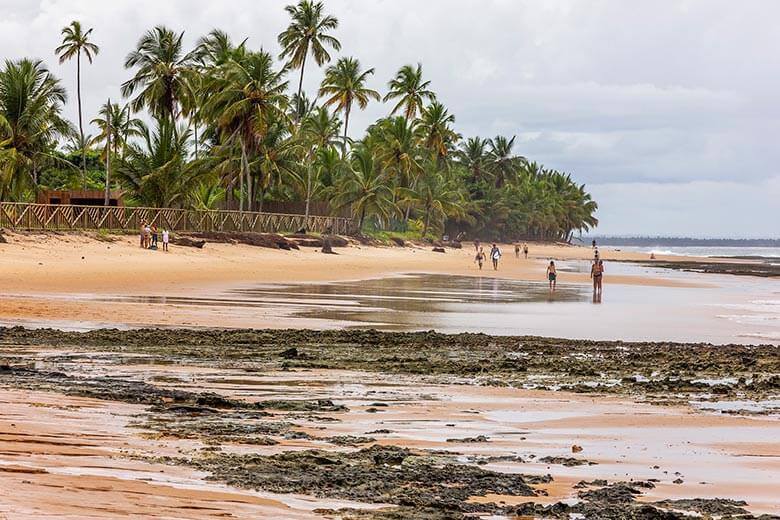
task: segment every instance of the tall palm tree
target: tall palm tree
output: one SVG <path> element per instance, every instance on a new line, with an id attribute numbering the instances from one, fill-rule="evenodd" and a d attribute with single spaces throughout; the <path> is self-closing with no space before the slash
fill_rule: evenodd
<path id="1" fill-rule="evenodd" d="M 127 98 L 137 94 L 131 102 L 132 109 L 137 112 L 146 107 L 155 118 L 166 117 L 176 120 L 181 114 L 182 103 L 186 103 L 192 94 L 187 73 L 191 67 L 196 56 L 194 52 L 184 53 L 182 41 L 184 33 L 177 33 L 164 26 L 158 26 L 143 35 L 137 44 L 137 48 L 128 54 L 124 63 L 126 69 L 137 68 L 134 76 L 122 84 L 121 89 L 122 95 Z"/>
<path id="2" fill-rule="evenodd" d="M 220 67 L 219 74 L 212 76 L 208 90 L 213 93 L 203 106 L 203 110 L 206 116 L 213 121 L 224 142 L 237 143 L 241 154 L 239 186 L 240 192 L 240 210 L 243 210 L 244 187 L 246 183 L 250 211 L 253 205 L 252 182 L 249 164 L 252 157 L 259 149 L 262 142 L 275 122 L 286 119 L 285 109 L 288 100 L 285 94 L 288 83 L 284 79 L 286 68 L 275 70 L 273 66 L 273 59 L 268 52 L 248 52 L 238 60 L 231 60 Z"/>
<path id="3" fill-rule="evenodd" d="M 373 68 L 362 71 L 358 60 L 350 57 L 341 57 L 335 65 L 331 65 L 327 69 L 319 91 L 319 95 L 327 98 L 324 102 L 326 106 L 335 106 L 335 111 L 344 113 L 343 156 L 346 157 L 349 117 L 354 102 L 361 109 L 365 109 L 371 99 L 380 100 L 380 93 L 366 87 L 366 79 L 375 72 Z"/>
<path id="4" fill-rule="evenodd" d="M 51 159 L 57 142 L 74 134 L 69 123 L 62 118 L 62 108 L 67 99 L 66 92 L 59 80 L 52 75 L 41 61 L 24 59 L 17 61 L 6 61 L 0 73 L 0 201 L 11 197 L 18 198 L 27 189 L 36 187 L 40 165 Z"/>
<path id="5" fill-rule="evenodd" d="M 304 72 L 307 56 L 311 53 L 317 65 L 321 66 L 330 61 L 331 57 L 326 48 L 328 46 L 337 52 L 342 48 L 338 39 L 326 33 L 338 28 L 338 21 L 336 17 L 324 14 L 322 1 L 314 3 L 310 0 L 300 0 L 297 5 L 289 5 L 285 8 L 292 20 L 287 29 L 278 36 L 278 41 L 282 48 L 279 59 L 289 59 L 289 66 L 294 69 L 300 68 L 300 76 L 297 94 L 299 99 L 301 95 Z"/>
<path id="6" fill-rule="evenodd" d="M 408 120 L 413 119 L 422 108 L 424 104 L 424 100 L 433 101 L 436 99 L 434 92 L 429 89 L 430 81 L 423 81 L 422 72 L 422 66 L 418 63 L 416 68 L 411 65 L 405 65 L 401 67 L 394 78 L 389 83 L 389 91 L 382 100 L 386 102 L 393 99 L 399 100 L 392 110 L 391 115 L 396 114 L 399 110 L 403 110 L 404 117 Z"/>
<path id="7" fill-rule="evenodd" d="M 91 65 L 93 59 L 99 52 L 99 47 L 90 41 L 89 37 L 93 30 L 92 28 L 83 31 L 80 21 L 72 21 L 71 24 L 63 28 L 61 32 L 63 37 L 62 44 L 55 49 L 55 52 L 58 56 L 61 64 L 75 56 L 77 65 L 77 97 L 80 139 L 83 144 L 85 141 L 83 126 L 81 92 L 81 58 L 82 52 Z M 84 187 L 86 190 L 86 149 L 82 149 L 82 174 Z"/>

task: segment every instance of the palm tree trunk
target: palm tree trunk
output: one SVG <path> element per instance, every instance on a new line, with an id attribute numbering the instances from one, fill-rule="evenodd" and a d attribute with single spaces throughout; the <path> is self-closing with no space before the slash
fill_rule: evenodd
<path id="1" fill-rule="evenodd" d="M 111 164 L 112 142 L 111 138 L 112 134 L 111 109 L 110 98 L 108 102 L 107 121 L 106 131 L 107 129 L 106 162 L 105 187 L 104 200 L 104 206 L 108 207 L 110 202 L 110 170 Z"/>
<path id="2" fill-rule="evenodd" d="M 82 180 L 83 188 L 85 191 L 87 187 L 86 178 L 86 149 L 84 141 L 84 137 L 82 115 L 81 87 L 80 84 L 80 50 L 77 54 L 77 98 L 79 122 L 80 140 L 80 145 L 82 149 Z"/>
<path id="3" fill-rule="evenodd" d="M 366 214 L 366 207 L 364 203 L 361 213 L 361 215 L 359 220 L 358 233 L 360 235 L 362 235 L 363 227 L 364 222 Z"/>
<path id="4" fill-rule="evenodd" d="M 427 234 L 428 230 L 430 221 L 430 208 L 426 208 L 426 213 L 424 222 L 424 226 L 422 236 L 424 239 Z"/>
<path id="5" fill-rule="evenodd" d="M 243 138 L 241 141 L 241 165 L 240 169 L 239 190 L 239 211 L 244 211 L 244 190 L 245 172 L 247 164 L 246 147 Z"/>
<path id="6" fill-rule="evenodd" d="M 301 64 L 301 69 L 297 98 L 299 104 L 301 100 L 302 88 L 302 84 L 303 82 L 306 59 L 308 53 L 305 53 L 303 59 L 302 66 Z M 298 110 L 300 108 L 300 104 L 296 109 L 296 119 L 299 120 L 301 119 Z"/>
<path id="7" fill-rule="evenodd" d="M 348 133 L 347 135 L 348 128 L 349 118 L 351 106 L 352 105 L 348 104 L 345 110 L 345 120 L 343 140 L 343 148 L 342 159 L 346 159 L 347 144 L 348 138 Z"/>

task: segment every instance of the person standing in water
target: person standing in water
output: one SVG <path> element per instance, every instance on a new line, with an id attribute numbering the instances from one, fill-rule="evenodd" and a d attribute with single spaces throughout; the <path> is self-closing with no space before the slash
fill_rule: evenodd
<path id="1" fill-rule="evenodd" d="M 493 244 L 491 250 L 490 254 L 493 265 L 494 270 L 497 270 L 498 268 L 499 261 L 502 255 L 500 250 L 496 244 Z"/>
<path id="2" fill-rule="evenodd" d="M 591 275 L 593 282 L 594 295 L 600 296 L 602 292 L 602 283 L 603 275 L 604 271 L 603 260 L 597 260 L 592 264 Z"/>
<path id="3" fill-rule="evenodd" d="M 557 283 L 557 273 L 554 261 L 551 260 L 547 268 L 546 272 L 549 283 L 549 287 L 551 291 L 555 291 Z"/>
<path id="4" fill-rule="evenodd" d="M 485 257 L 484 248 L 480 247 L 475 258 L 475 261 L 478 265 L 479 270 L 482 270 Z"/>

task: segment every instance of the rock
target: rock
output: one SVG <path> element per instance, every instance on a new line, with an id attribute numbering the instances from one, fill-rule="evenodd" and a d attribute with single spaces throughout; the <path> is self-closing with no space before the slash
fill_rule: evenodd
<path id="1" fill-rule="evenodd" d="M 444 248 L 443 247 L 439 247 L 437 246 L 432 249 L 433 252 L 441 253 L 445 253 L 446 252 Z"/>
<path id="2" fill-rule="evenodd" d="M 453 443 L 476 443 L 489 442 L 489 438 L 483 435 L 479 435 L 475 437 L 469 437 L 458 439 L 457 438 L 447 439 L 446 442 Z"/>
<path id="3" fill-rule="evenodd" d="M 402 238 L 398 237 L 390 237 L 390 240 L 398 246 L 403 247 L 405 247 L 406 243 L 405 242 Z"/>
<path id="4" fill-rule="evenodd" d="M 572 445 L 571 449 L 572 453 L 579 453 L 583 451 L 583 450 L 582 446 L 576 445 L 577 444 L 573 445 Z"/>

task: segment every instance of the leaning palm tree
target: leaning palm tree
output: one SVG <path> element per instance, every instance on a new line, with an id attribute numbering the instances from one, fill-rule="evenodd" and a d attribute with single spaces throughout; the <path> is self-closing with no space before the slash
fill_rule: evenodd
<path id="1" fill-rule="evenodd" d="M 395 99 L 399 99 L 397 103 L 391 111 L 391 115 L 395 115 L 398 111 L 403 110 L 404 117 L 408 120 L 414 118 L 424 105 L 424 100 L 433 101 L 437 98 L 433 91 L 429 90 L 430 81 L 423 81 L 422 74 L 422 66 L 418 63 L 416 68 L 410 65 L 405 65 L 399 70 L 394 78 L 389 83 L 389 91 L 385 96 L 383 100 L 385 102 Z"/>
<path id="2" fill-rule="evenodd" d="M 0 73 L 0 200 L 6 200 L 10 197 L 17 198 L 25 191 L 36 187 L 40 166 L 52 159 L 56 143 L 73 135 L 72 127 L 62 117 L 62 108 L 66 100 L 66 92 L 59 80 L 52 75 L 41 61 L 23 60 L 6 62 Z"/>
<path id="3" fill-rule="evenodd" d="M 331 65 L 327 69 L 319 91 L 319 95 L 327 98 L 324 102 L 326 106 L 335 106 L 335 111 L 344 113 L 343 156 L 346 156 L 348 137 L 348 128 L 349 118 L 353 103 L 357 103 L 359 108 L 365 109 L 371 99 L 380 100 L 380 93 L 366 87 L 366 79 L 375 72 L 373 68 L 362 71 L 358 60 L 350 57 L 342 57 L 335 65 Z"/>
<path id="4" fill-rule="evenodd" d="M 132 109 L 137 112 L 146 107 L 155 118 L 169 118 L 175 121 L 181 114 L 182 103 L 186 103 L 191 94 L 187 71 L 192 67 L 195 52 L 185 53 L 182 44 L 183 33 L 177 33 L 164 26 L 158 26 L 144 34 L 137 44 L 137 48 L 128 54 L 124 63 L 126 69 L 137 68 L 135 75 L 121 85 L 121 94 L 127 98 L 137 95 L 131 102 Z"/>
<path id="5" fill-rule="evenodd" d="M 324 14 L 322 1 L 314 3 L 310 0 L 300 0 L 297 5 L 289 5 L 285 8 L 292 20 L 287 29 L 278 36 L 278 41 L 282 48 L 280 59 L 289 59 L 289 67 L 294 68 L 300 68 L 300 76 L 297 94 L 299 99 L 301 95 L 304 72 L 307 56 L 311 53 L 317 65 L 321 66 L 330 61 L 331 57 L 326 48 L 327 45 L 337 52 L 342 48 L 338 39 L 326 33 L 338 28 L 338 21 L 336 17 Z"/>
<path id="6" fill-rule="evenodd" d="M 455 184 L 446 178 L 441 171 L 437 171 L 435 162 L 431 161 L 425 174 L 414 189 L 403 188 L 399 189 L 400 205 L 410 205 L 419 209 L 423 216 L 423 225 L 422 236 L 425 237 L 433 223 L 439 231 L 447 217 L 461 218 L 465 216 L 464 199 L 462 192 Z"/>
<path id="7" fill-rule="evenodd" d="M 81 58 L 82 52 L 91 65 L 93 61 L 93 57 L 99 53 L 99 47 L 90 41 L 89 37 L 93 30 L 92 28 L 83 31 L 80 21 L 72 21 L 71 24 L 63 28 L 61 32 L 63 37 L 62 44 L 55 49 L 55 52 L 58 56 L 61 64 L 75 56 L 77 65 L 77 97 L 79 124 L 80 139 L 83 144 L 85 141 L 83 127 L 80 71 L 81 73 Z M 82 175 L 84 185 L 86 189 L 86 149 L 82 149 Z"/>

